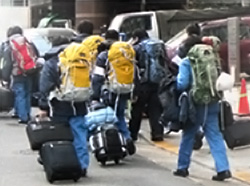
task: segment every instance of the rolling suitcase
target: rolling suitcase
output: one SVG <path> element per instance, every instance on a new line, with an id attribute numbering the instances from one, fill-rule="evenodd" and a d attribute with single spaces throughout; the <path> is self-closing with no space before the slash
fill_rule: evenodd
<path id="1" fill-rule="evenodd" d="M 219 116 L 219 126 L 221 130 L 221 131 L 225 130 L 226 127 L 231 126 L 234 122 L 234 120 L 232 108 L 229 102 L 225 100 L 223 100 L 219 102 L 220 109 Z"/>
<path id="2" fill-rule="evenodd" d="M 12 91 L 8 89 L 3 87 L 0 84 L 0 100 L 1 98 L 0 105 L 0 112 L 3 111 L 8 111 L 12 109 L 14 104 L 14 95 Z"/>
<path id="3" fill-rule="evenodd" d="M 229 149 L 234 149 L 235 147 L 239 147 L 247 145 L 250 145 L 250 134 L 249 136 L 250 128 L 250 119 L 246 120 L 248 119 L 243 120 L 243 119 L 241 120 L 236 120 L 232 125 L 225 127 L 225 128 L 224 132 L 223 130 L 224 138 Z"/>
<path id="4" fill-rule="evenodd" d="M 46 142 L 46 143 L 42 145 L 40 152 L 41 157 L 43 161 L 43 164 L 47 180 L 51 183 L 58 180 L 68 180 L 73 179 L 76 183 L 81 176 L 81 167 L 78 159 L 76 153 L 75 149 L 71 142 L 67 141 L 55 141 L 53 142 Z"/>
<path id="5" fill-rule="evenodd" d="M 102 165 L 105 165 L 107 161 L 113 161 L 117 164 L 118 164 L 120 160 L 124 158 L 127 154 L 127 152 L 125 140 L 121 133 L 118 130 L 114 125 L 115 124 L 105 124 L 103 125 L 98 127 L 93 135 L 91 135 L 89 141 L 92 152 L 94 153 L 96 158 L 99 163 L 100 161 Z"/>
<path id="6" fill-rule="evenodd" d="M 36 120 L 38 121 L 33 121 L 28 124 L 26 128 L 26 131 L 30 145 L 31 149 L 34 150 L 39 150 L 41 147 L 43 143 L 50 141 L 73 141 L 73 136 L 70 127 L 68 123 L 58 123 L 51 121 L 40 121 Z"/>

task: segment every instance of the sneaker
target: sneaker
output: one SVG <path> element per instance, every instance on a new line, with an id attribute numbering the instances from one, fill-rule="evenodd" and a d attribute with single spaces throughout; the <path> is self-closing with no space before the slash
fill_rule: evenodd
<path id="1" fill-rule="evenodd" d="M 155 142 L 157 142 L 164 141 L 164 140 L 163 136 L 155 136 L 157 137 L 152 137 L 151 140 Z"/>
<path id="2" fill-rule="evenodd" d="M 132 139 L 127 139 L 126 143 L 127 145 L 126 144 L 127 150 L 129 155 L 131 155 L 135 154 L 136 150 L 136 148 Z"/>
<path id="3" fill-rule="evenodd" d="M 212 180 L 217 181 L 225 181 L 223 180 L 228 179 L 232 177 L 231 172 L 229 170 L 225 170 L 227 171 L 218 172 L 216 176 L 215 174 L 212 178 Z"/>
<path id="4" fill-rule="evenodd" d="M 87 175 L 87 169 L 82 169 L 81 176 L 82 177 L 86 177 Z"/>
<path id="5" fill-rule="evenodd" d="M 27 125 L 28 123 L 28 121 L 20 120 L 18 120 L 19 125 L 20 124 L 24 124 Z"/>
<path id="6" fill-rule="evenodd" d="M 131 135 L 131 137 L 134 142 L 138 140 L 138 136 L 136 135 Z"/>
<path id="7" fill-rule="evenodd" d="M 19 118 L 17 114 L 15 113 L 14 112 L 11 116 L 11 118 L 16 119 L 18 119 Z"/>
<path id="8" fill-rule="evenodd" d="M 173 175 L 182 177 L 186 177 L 189 176 L 189 172 L 188 169 L 177 169 L 177 170 L 173 172 Z"/>

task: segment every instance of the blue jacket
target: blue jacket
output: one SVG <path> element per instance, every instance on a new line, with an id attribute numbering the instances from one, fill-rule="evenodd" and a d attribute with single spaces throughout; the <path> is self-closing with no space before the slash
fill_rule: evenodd
<path id="1" fill-rule="evenodd" d="M 42 70 L 40 78 L 39 87 L 40 96 L 39 103 L 39 107 L 43 110 L 47 110 L 49 106 L 49 102 L 47 98 L 52 90 L 53 91 L 56 87 L 60 85 L 60 74 L 58 66 L 59 59 L 58 58 L 58 54 L 66 47 L 64 46 L 59 46 L 61 47 L 57 47 L 53 48 L 45 55 L 46 61 Z M 60 118 L 63 120 L 64 117 L 67 121 L 67 118 L 74 116 L 81 115 L 85 115 L 87 112 L 86 103 L 84 102 L 76 102 L 72 103 L 70 102 L 60 101 L 55 98 L 53 98 L 50 102 L 52 114 L 53 119 L 54 118 Z"/>
<path id="2" fill-rule="evenodd" d="M 177 76 L 177 90 L 182 91 L 180 92 L 187 91 L 191 87 L 193 79 L 192 78 L 192 71 L 189 59 L 188 58 L 184 58 L 180 64 L 179 67 L 179 72 Z"/>

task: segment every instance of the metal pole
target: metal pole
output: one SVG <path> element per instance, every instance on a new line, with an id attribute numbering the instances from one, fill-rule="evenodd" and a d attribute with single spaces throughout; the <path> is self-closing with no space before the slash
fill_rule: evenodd
<path id="1" fill-rule="evenodd" d="M 228 60 L 229 70 L 231 74 L 235 79 L 235 82 L 238 83 L 240 82 L 240 67 L 241 69 L 240 62 L 240 54 L 239 35 L 239 24 L 240 22 L 238 17 L 231 17 L 233 18 L 228 18 Z"/>
<path id="2" fill-rule="evenodd" d="M 145 11 L 146 9 L 146 0 L 141 0 L 141 9 L 140 7 L 141 11 Z"/>

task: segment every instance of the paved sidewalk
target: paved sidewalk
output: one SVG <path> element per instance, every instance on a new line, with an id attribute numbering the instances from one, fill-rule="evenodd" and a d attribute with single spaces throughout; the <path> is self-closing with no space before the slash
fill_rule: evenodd
<path id="1" fill-rule="evenodd" d="M 249 157 L 250 153 L 250 146 L 245 147 L 232 150 L 228 149 L 227 152 L 229 159 L 230 164 L 232 173 L 233 175 L 233 179 L 241 181 L 250 185 L 250 161 Z M 171 133 L 167 135 L 163 142 L 152 142 L 150 139 L 150 131 L 149 127 L 148 120 L 145 119 L 142 124 L 141 126 L 140 137 L 143 138 L 152 144 L 156 146 L 173 154 L 174 155 L 172 161 L 176 162 L 177 165 L 177 162 L 178 153 L 180 138 L 181 140 L 181 132 L 177 133 Z M 192 162 L 193 162 L 202 166 L 206 169 L 214 170 L 214 162 L 210 153 L 208 145 L 205 139 L 203 139 L 203 147 L 199 150 L 197 151 L 193 151 Z M 175 169 L 176 165 L 174 165 L 173 169 Z M 191 164 L 191 170 L 192 168 L 193 164 Z"/>

